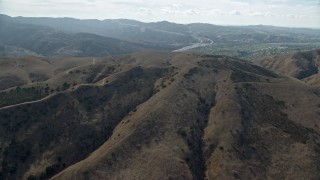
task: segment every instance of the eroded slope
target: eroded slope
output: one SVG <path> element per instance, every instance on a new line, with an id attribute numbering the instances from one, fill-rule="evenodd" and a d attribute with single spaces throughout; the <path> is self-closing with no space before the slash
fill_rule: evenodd
<path id="1" fill-rule="evenodd" d="M 36 102 L 32 102 L 0 108 L 1 136 L 1 156 L 2 165 L 1 176 L 5 178 L 16 178 L 89 179 L 269 179 L 299 179 L 303 178 L 316 179 L 320 177 L 320 121 L 320 90 L 315 86 L 309 86 L 297 80 L 290 78 L 241 60 L 223 56 L 209 56 L 201 54 L 181 53 L 138 53 L 124 56 L 97 59 L 91 64 L 72 65 L 68 59 L 69 68 L 60 68 L 59 72 L 47 81 L 51 85 L 64 79 L 78 80 L 76 85 L 50 95 L 46 98 Z M 86 69 L 87 74 L 83 74 L 81 69 Z M 82 73 L 77 75 L 73 74 L 78 70 Z M 92 75 L 91 81 L 84 81 Z"/>

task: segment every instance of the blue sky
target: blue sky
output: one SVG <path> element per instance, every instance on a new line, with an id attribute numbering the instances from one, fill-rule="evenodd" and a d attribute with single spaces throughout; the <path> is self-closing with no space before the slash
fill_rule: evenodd
<path id="1" fill-rule="evenodd" d="M 71 17 L 83 19 L 112 19 L 121 18 L 134 19 L 147 22 L 167 20 L 172 22 L 183 23 L 202 22 L 223 25 L 254 25 L 259 24 L 280 26 L 293 27 L 305 27 L 320 28 L 320 0 L 271 0 L 267 1 L 257 0 L 174 0 L 22 0 L 0 0 L 0 13 L 13 16 L 52 17 Z"/>

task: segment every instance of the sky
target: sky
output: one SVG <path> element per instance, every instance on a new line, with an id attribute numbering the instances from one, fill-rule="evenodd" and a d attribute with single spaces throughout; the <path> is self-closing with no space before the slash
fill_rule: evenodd
<path id="1" fill-rule="evenodd" d="M 42 17 L 71 17 L 81 19 L 116 19 L 120 18 L 133 19 L 145 22 L 167 21 L 186 24 L 198 22 L 215 24 L 220 25 L 271 25 L 285 27 L 299 27 L 320 28 L 320 0 L 227 0 L 0 0 L 0 14 L 5 14 L 11 16 Z"/>

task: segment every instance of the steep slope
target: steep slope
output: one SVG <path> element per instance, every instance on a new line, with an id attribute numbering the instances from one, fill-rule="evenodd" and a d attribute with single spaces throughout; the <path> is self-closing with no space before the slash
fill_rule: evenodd
<path id="1" fill-rule="evenodd" d="M 94 67 L 104 67 L 92 73 L 97 75 L 93 81 L 85 82 L 50 95 L 42 100 L 0 108 L 1 166 L 1 178 L 16 179 L 50 178 L 55 179 L 194 179 L 314 179 L 320 178 L 320 90 L 315 86 L 308 86 L 303 83 L 241 60 L 229 57 L 187 53 L 150 53 L 133 54 L 122 56 L 96 59 Z M 63 61 L 68 64 L 65 72 L 90 67 L 84 60 L 78 65 L 71 59 L 63 59 L 54 67 L 62 67 Z M 55 83 L 74 75 L 63 73 L 63 69 L 59 68 L 61 72 L 50 78 Z M 107 67 L 116 67 L 106 74 Z M 99 80 L 99 72 L 105 76 Z"/>
<path id="2" fill-rule="evenodd" d="M 170 85 L 166 84 L 163 89 L 137 108 L 137 111 L 123 119 L 123 123 L 116 127 L 111 138 L 84 160 L 68 168 L 54 177 L 53 179 L 132 179 L 164 179 L 261 179 L 272 178 L 276 179 L 293 178 L 303 178 L 314 179 L 320 176 L 318 163 L 320 159 L 319 148 L 319 107 L 320 103 L 319 90 L 315 88 L 308 88 L 304 85 L 250 64 L 222 57 L 209 57 L 194 61 L 187 65 L 181 59 L 170 62 L 180 70 L 175 79 Z M 284 89 L 294 89 L 294 95 L 304 94 L 295 99 L 279 90 L 279 83 Z M 301 118 L 302 111 L 307 117 Z M 310 104 L 310 99 L 316 100 Z"/>
<path id="3" fill-rule="evenodd" d="M 136 106 L 147 99 L 152 95 L 154 82 L 168 70 L 160 68 L 146 69 L 138 67 L 132 67 L 122 73 L 114 74 L 115 77 L 110 77 L 110 81 L 106 84 L 96 85 L 81 85 L 70 91 L 67 90 L 55 93 L 41 100 L 2 108 L 0 109 L 1 135 L 1 179 L 18 179 L 36 176 L 42 179 L 50 177 L 66 167 L 83 159 L 105 141 L 110 135 L 114 127 Z"/>
<path id="4" fill-rule="evenodd" d="M 296 52 L 287 54 L 271 56 L 270 57 L 266 57 L 254 60 L 254 63 L 261 65 L 263 67 L 280 72 L 281 72 L 287 75 L 300 79 L 308 78 L 306 82 L 316 82 L 319 80 L 312 80 L 311 76 L 315 75 L 313 78 L 318 79 L 316 74 L 319 73 L 320 63 L 320 51 L 319 49 L 317 50 L 302 52 Z"/>
<path id="5" fill-rule="evenodd" d="M 302 80 L 308 84 L 313 85 L 320 85 L 320 74 L 318 69 L 318 73 L 308 77 Z"/>
<path id="6" fill-rule="evenodd" d="M 208 134 L 205 138 L 212 142 L 207 145 L 209 152 L 213 151 L 209 159 L 207 175 L 209 179 L 301 179 L 318 179 L 320 166 L 316 164 L 319 159 L 319 88 L 310 88 L 300 83 L 286 78 L 282 79 L 277 79 L 269 78 L 270 83 L 249 83 L 241 81 L 235 85 L 235 96 L 230 99 L 223 97 L 223 102 L 212 111 L 213 115 L 207 129 Z"/>

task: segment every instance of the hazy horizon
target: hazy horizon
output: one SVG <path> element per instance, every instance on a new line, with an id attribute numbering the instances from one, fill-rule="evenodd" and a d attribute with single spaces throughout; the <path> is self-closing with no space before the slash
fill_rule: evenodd
<path id="1" fill-rule="evenodd" d="M 267 25 L 285 27 L 320 28 L 320 0 L 307 0 L 303 1 L 293 0 L 273 0 L 269 1 L 251 0 L 217 0 L 213 2 L 206 0 L 193 1 L 189 0 L 184 1 L 180 0 L 172 2 L 167 0 L 161 1 L 152 1 L 140 0 L 124 1 L 81 0 L 75 1 L 67 0 L 63 1 L 43 0 L 28 0 L 21 2 L 14 0 L 2 0 L 0 3 L 0 9 L 1 13 L 11 16 L 36 17 L 67 17 L 79 19 L 132 19 L 144 22 L 151 22 L 166 21 L 183 24 L 194 23 L 207 23 L 219 25 L 239 26 L 248 25 Z"/>

